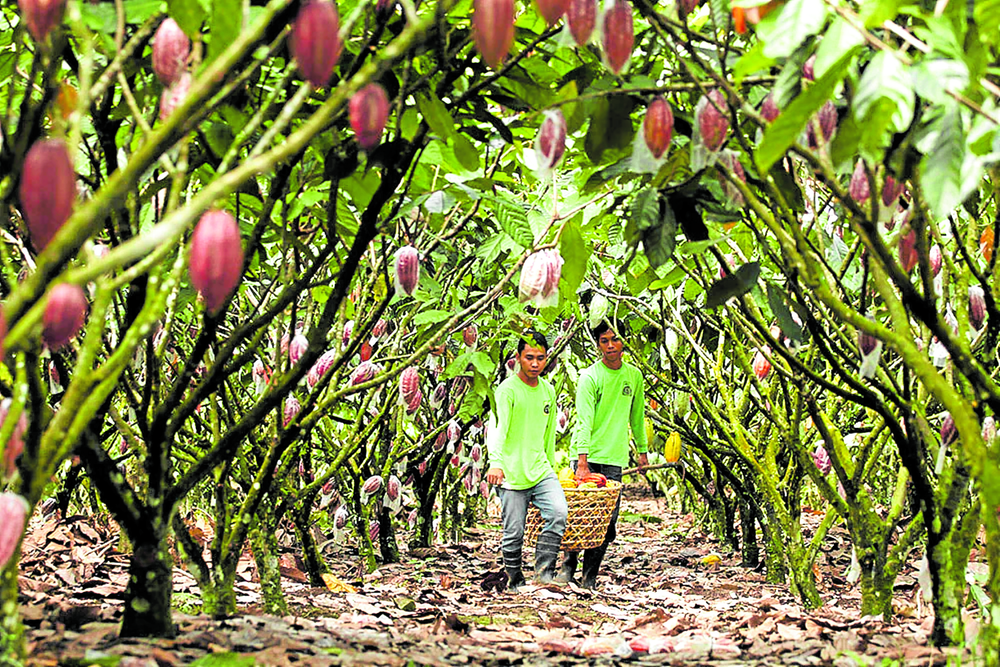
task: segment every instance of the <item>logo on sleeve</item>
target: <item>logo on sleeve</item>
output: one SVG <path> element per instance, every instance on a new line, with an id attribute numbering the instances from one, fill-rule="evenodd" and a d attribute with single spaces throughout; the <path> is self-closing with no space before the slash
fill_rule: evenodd
<path id="1" fill-rule="evenodd" d="M 543 409 L 543 413 L 547 415 L 550 413 L 550 405 L 549 403 L 545 403 Z"/>
<path id="2" fill-rule="evenodd" d="M 629 385 L 625 385 L 622 389 L 622 395 L 627 396 L 631 396 L 632 394 L 632 387 Z"/>

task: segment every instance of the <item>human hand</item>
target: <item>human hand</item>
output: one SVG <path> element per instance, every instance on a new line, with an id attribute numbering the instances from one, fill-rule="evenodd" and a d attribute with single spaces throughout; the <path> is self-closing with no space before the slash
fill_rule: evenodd
<path id="1" fill-rule="evenodd" d="M 638 456 L 638 467 L 641 468 L 648 466 L 648 458 L 647 453 L 640 453 Z"/>
<path id="2" fill-rule="evenodd" d="M 581 480 L 590 473 L 590 470 L 586 460 L 579 460 L 577 466 L 575 475 L 576 479 Z"/>
<path id="3" fill-rule="evenodd" d="M 504 474 L 502 469 L 497 467 L 491 467 L 486 474 L 486 481 L 495 486 L 500 486 L 504 480 Z"/>

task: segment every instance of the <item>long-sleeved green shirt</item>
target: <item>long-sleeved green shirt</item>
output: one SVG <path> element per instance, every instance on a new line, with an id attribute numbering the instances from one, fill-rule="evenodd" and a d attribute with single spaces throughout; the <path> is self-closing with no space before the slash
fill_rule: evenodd
<path id="1" fill-rule="evenodd" d="M 644 381 L 639 369 L 625 362 L 619 370 L 611 370 L 600 360 L 580 372 L 576 398 L 577 420 L 571 442 L 577 456 L 585 453 L 589 462 L 626 467 L 629 460 L 629 435 L 628 430 L 630 425 L 639 453 L 646 453 L 648 444 L 644 424 Z"/>
<path id="2" fill-rule="evenodd" d="M 503 488 L 521 490 L 534 486 L 553 473 L 555 462 L 555 440 L 556 412 L 555 392 L 550 382 L 540 379 L 536 387 L 529 386 L 515 374 L 501 383 L 495 392 L 496 410 L 491 420 L 487 441 L 487 448 L 490 459 L 490 467 L 500 468 L 504 474 Z"/>

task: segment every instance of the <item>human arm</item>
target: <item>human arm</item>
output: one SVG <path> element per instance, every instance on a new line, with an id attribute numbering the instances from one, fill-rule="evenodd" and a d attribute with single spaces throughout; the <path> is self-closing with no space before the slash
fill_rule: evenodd
<path id="1" fill-rule="evenodd" d="M 588 457 L 596 404 L 594 382 L 588 373 L 584 372 L 580 376 L 577 388 L 576 399 L 577 418 L 571 441 L 572 449 L 577 453 L 578 459 L 576 474 L 577 479 L 581 479 L 589 473 Z"/>
<path id="2" fill-rule="evenodd" d="M 502 484 L 504 479 L 503 464 L 503 452 L 507 437 L 512 400 L 508 392 L 498 389 L 495 394 L 495 411 L 491 417 L 490 424 L 486 440 L 487 450 L 491 465 L 486 474 L 486 479 L 490 484 L 497 485 Z"/>

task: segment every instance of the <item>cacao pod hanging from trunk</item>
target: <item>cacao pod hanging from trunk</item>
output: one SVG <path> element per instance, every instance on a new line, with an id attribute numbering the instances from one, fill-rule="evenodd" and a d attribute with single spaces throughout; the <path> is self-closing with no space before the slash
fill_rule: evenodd
<path id="1" fill-rule="evenodd" d="M 362 149 L 369 151 L 378 146 L 388 118 L 389 110 L 389 99 L 385 90 L 379 83 L 369 83 L 352 96 L 349 105 L 349 112 L 350 122 L 355 134 L 355 138 Z"/>
<path id="2" fill-rule="evenodd" d="M 832 470 L 832 462 L 826 449 L 822 444 L 818 444 L 812 455 L 813 460 L 820 473 L 827 476 Z"/>
<path id="3" fill-rule="evenodd" d="M 152 61 L 153 69 L 159 80 L 165 86 L 169 86 L 175 82 L 186 68 L 188 58 L 190 54 L 190 40 L 174 19 L 169 17 L 160 24 L 153 38 L 152 53 Z"/>
<path id="4" fill-rule="evenodd" d="M 849 187 L 849 194 L 856 203 L 861 206 L 865 205 L 870 198 L 870 185 L 868 179 L 867 170 L 863 159 L 858 159 L 850 180 Z"/>
<path id="5" fill-rule="evenodd" d="M 977 331 L 981 330 L 985 320 L 986 312 L 985 293 L 983 288 L 978 285 L 971 285 L 968 290 L 969 300 L 968 312 L 970 325 Z"/>
<path id="6" fill-rule="evenodd" d="M 566 122 L 560 109 L 545 111 L 545 118 L 539 130 L 535 144 L 535 151 L 538 164 L 538 170 L 542 173 L 547 173 L 557 165 L 565 152 L 567 131 Z"/>
<path id="7" fill-rule="evenodd" d="M 59 139 L 44 139 L 34 143 L 25 157 L 19 187 L 20 205 L 35 249 L 40 252 L 44 249 L 71 215 L 77 196 L 76 177 L 71 157 L 65 143 Z"/>
<path id="8" fill-rule="evenodd" d="M 9 492 L 0 493 L 0 571 L 4 568 L 13 556 L 21 539 L 28 516 L 29 506 L 27 502 L 22 496 Z"/>
<path id="9" fill-rule="evenodd" d="M 666 99 L 658 95 L 649 105 L 643 123 L 643 138 L 653 157 L 659 159 L 665 154 L 671 144 L 674 121 L 672 110 Z"/>
<path id="10" fill-rule="evenodd" d="M 701 143 L 709 152 L 717 152 L 725 142 L 728 134 L 730 124 L 725 97 L 721 90 L 713 89 L 707 96 L 703 96 L 696 107 L 695 115 Z"/>
<path id="11" fill-rule="evenodd" d="M 473 31 L 474 42 L 484 62 L 493 69 L 498 69 L 507 55 L 514 40 L 514 34 L 515 8 L 513 0 L 474 0 Z"/>
<path id="12" fill-rule="evenodd" d="M 395 263 L 395 281 L 397 289 L 408 295 L 412 295 L 419 283 L 419 253 L 417 249 L 410 244 L 399 249 L 396 254 Z"/>
<path id="13" fill-rule="evenodd" d="M 598 4 L 597 0 L 570 0 L 566 13 L 566 19 L 571 34 L 578 46 L 584 46 L 589 40 L 597 24 Z"/>
<path id="14" fill-rule="evenodd" d="M 283 421 L 282 426 L 287 427 L 301 411 L 301 406 L 297 399 L 290 394 L 285 400 L 283 415 Z"/>
<path id="15" fill-rule="evenodd" d="M 78 285 L 67 283 L 62 283 L 53 287 L 49 295 L 43 317 L 42 339 L 49 348 L 53 350 L 59 349 L 71 340 L 82 328 L 86 319 L 87 301 L 83 288 Z"/>
<path id="16" fill-rule="evenodd" d="M 667 438 L 664 447 L 664 458 L 669 463 L 675 463 L 679 460 L 681 451 L 681 439 L 679 433 L 674 430 Z"/>
<path id="17" fill-rule="evenodd" d="M 339 36 L 339 14 L 336 6 L 331 0 L 311 0 L 300 8 L 291 32 L 290 41 L 291 52 L 305 80 L 317 88 L 321 88 L 329 82 L 340 54 L 342 45 Z"/>
<path id="18" fill-rule="evenodd" d="M 603 20 L 602 43 L 606 62 L 610 70 L 616 74 L 620 73 L 629 61 L 634 45 L 634 32 L 632 10 L 631 5 L 624 0 L 615 0 L 613 5 L 604 13 Z"/>
<path id="19" fill-rule="evenodd" d="M 189 263 L 189 271 L 192 284 L 205 300 L 206 307 L 210 315 L 216 315 L 238 286 L 242 274 L 244 258 L 239 227 L 232 215 L 225 211 L 213 210 L 204 214 L 199 221 L 192 236 Z"/>
<path id="20" fill-rule="evenodd" d="M 569 4 L 569 0 L 535 0 L 539 13 L 550 27 L 553 25 L 565 14 Z"/>
<path id="21" fill-rule="evenodd" d="M 61 23 L 66 5 L 66 0 L 18 0 L 20 15 L 28 30 L 36 42 L 44 42 L 53 28 Z"/>

